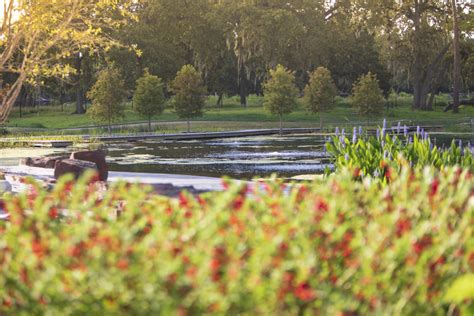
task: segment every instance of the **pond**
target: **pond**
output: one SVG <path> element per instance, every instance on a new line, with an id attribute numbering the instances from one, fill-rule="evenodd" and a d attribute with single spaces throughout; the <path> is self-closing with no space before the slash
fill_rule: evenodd
<path id="1" fill-rule="evenodd" d="M 109 169 L 113 171 L 177 174 L 219 177 L 225 175 L 238 179 L 250 179 L 256 177 L 265 177 L 275 174 L 281 177 L 290 177 L 298 175 L 315 174 L 322 174 L 327 167 L 332 167 L 325 151 L 325 137 L 308 134 L 306 135 L 247 137 L 238 138 L 186 141 L 169 141 L 155 140 L 132 142 L 113 143 L 107 144 Z M 52 149 L 2 149 L 0 153 L 0 166 L 17 165 L 19 158 L 31 156 L 31 157 L 67 154 L 71 149 L 64 150 Z M 449 144 L 454 137 L 451 135 L 435 135 L 437 144 Z M 472 134 L 460 137 L 466 142 L 472 139 Z"/>
<path id="2" fill-rule="evenodd" d="M 330 166 L 329 161 L 324 149 L 325 139 L 314 135 L 300 135 L 287 137 L 271 136 L 188 141 L 145 141 L 133 143 L 111 144 L 108 147 L 109 164 L 111 169 L 117 171 L 182 174 L 218 177 L 225 175 L 235 178 L 244 179 L 268 176 L 274 173 L 286 177 L 304 174 L 322 173 L 326 167 Z"/>

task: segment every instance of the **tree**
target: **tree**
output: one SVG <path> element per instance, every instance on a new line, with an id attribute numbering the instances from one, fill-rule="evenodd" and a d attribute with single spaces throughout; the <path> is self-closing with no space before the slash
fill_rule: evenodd
<path id="1" fill-rule="evenodd" d="M 308 85 L 305 88 L 305 101 L 306 107 L 308 111 L 314 114 L 320 113 L 320 118 L 322 123 L 321 112 L 326 111 L 332 109 L 335 103 L 335 98 L 337 95 L 337 89 L 330 72 L 327 68 L 322 67 L 318 67 L 315 71 L 311 73 Z"/>
<path id="2" fill-rule="evenodd" d="M 460 43 L 460 32 L 457 2 L 456 0 L 451 0 L 452 7 L 453 25 L 453 34 L 454 32 L 453 41 L 453 56 L 454 54 L 453 63 L 453 113 L 459 113 L 460 97 L 461 75 L 461 66 Z"/>
<path id="3" fill-rule="evenodd" d="M 149 130 L 151 131 L 151 117 L 155 115 L 161 115 L 164 109 L 165 102 L 166 100 L 164 94 L 164 86 L 162 82 L 161 78 L 150 74 L 146 69 L 145 74 L 137 80 L 137 86 L 133 98 L 134 108 L 141 116 L 147 117 L 148 121 Z"/>
<path id="4" fill-rule="evenodd" d="M 197 70 L 191 65 L 185 65 L 177 74 L 171 85 L 171 90 L 174 94 L 172 101 L 174 109 L 179 118 L 186 119 L 188 132 L 190 132 L 190 119 L 193 118 L 202 116 L 206 99 L 205 95 L 207 90 L 203 83 L 201 76 Z"/>
<path id="5" fill-rule="evenodd" d="M 104 49 L 116 43 L 106 31 L 112 28 L 118 29 L 132 16 L 134 1 L 130 0 L 111 1 L 107 0 L 65 0 L 61 1 L 41 0 L 28 1 L 22 0 L 4 0 L 0 29 L 0 73 L 10 76 L 11 84 L 0 83 L 3 95 L 0 106 L 0 123 L 6 120 L 25 82 L 41 76 L 66 76 L 75 71 L 66 63 L 62 63 L 69 57 L 77 54 L 84 49 Z"/>
<path id="6" fill-rule="evenodd" d="M 270 70 L 270 78 L 264 85 L 264 106 L 271 114 L 280 116 L 280 134 L 282 133 L 283 127 L 283 116 L 292 112 L 297 105 L 297 100 L 298 90 L 295 84 L 295 78 L 294 73 L 288 70 L 283 65 L 278 65 L 274 70 Z"/>
<path id="7" fill-rule="evenodd" d="M 108 125 L 108 132 L 111 133 L 111 123 L 124 117 L 124 101 L 126 94 L 125 89 L 125 85 L 120 73 L 114 68 L 108 67 L 99 73 L 98 79 L 92 88 L 88 93 L 88 98 L 92 100 L 92 105 L 87 112 L 95 122 L 106 122 Z"/>
<path id="8" fill-rule="evenodd" d="M 449 50 L 451 43 L 448 21 L 446 17 L 450 15 L 449 10 L 449 4 L 444 0 L 412 0 L 402 1 L 388 0 L 386 1 L 354 1 L 361 5 L 369 5 L 360 11 L 368 15 L 376 16 L 375 12 L 384 12 L 378 16 L 383 20 L 380 33 L 384 39 L 385 53 L 389 55 L 389 61 L 393 64 L 392 71 L 397 72 L 403 69 L 406 74 L 413 91 L 413 109 L 430 110 L 432 106 L 429 101 L 429 95 L 433 90 L 438 77 L 442 75 L 443 66 L 445 57 Z"/>
<path id="9" fill-rule="evenodd" d="M 379 82 L 375 75 L 370 72 L 368 74 L 360 77 L 358 81 L 354 84 L 351 99 L 352 106 L 353 106 L 359 115 L 367 116 L 372 116 L 377 115 L 382 113 L 385 100 L 382 91 L 379 86 Z"/>

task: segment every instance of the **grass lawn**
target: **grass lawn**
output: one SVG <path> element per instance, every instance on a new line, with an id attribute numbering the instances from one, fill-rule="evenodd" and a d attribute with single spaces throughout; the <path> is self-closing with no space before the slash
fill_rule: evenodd
<path id="1" fill-rule="evenodd" d="M 391 121 L 404 121 L 408 123 L 419 124 L 443 125 L 449 130 L 463 130 L 457 124 L 468 121 L 474 117 L 474 107 L 463 107 L 459 114 L 443 113 L 443 106 L 436 106 L 433 111 L 415 111 L 411 109 L 411 95 L 402 95 L 397 98 L 398 106 L 385 111 L 383 115 L 369 118 L 357 116 L 353 111 L 347 99 L 337 98 L 337 106 L 329 112 L 322 114 L 325 127 L 340 125 L 367 124 L 376 125 L 380 123 L 384 117 Z M 215 97 L 210 97 L 203 117 L 197 118 L 193 124 L 198 126 L 200 130 L 216 130 L 221 130 L 232 125 L 232 129 L 264 127 L 277 127 L 278 117 L 273 116 L 264 110 L 262 97 L 249 96 L 249 107 L 244 108 L 240 105 L 237 96 L 225 99 L 224 106 L 220 108 L 215 107 Z M 74 110 L 74 104 L 67 104 L 62 111 L 60 106 L 45 106 L 38 108 L 24 108 L 21 119 L 18 108 L 14 109 L 7 124 L 8 127 L 36 128 L 53 129 L 83 127 L 96 125 L 89 115 L 70 115 Z M 300 101 L 299 107 L 291 114 L 284 117 L 287 127 L 299 127 L 319 126 L 320 116 L 307 113 Z M 116 123 L 125 123 L 142 122 L 146 120 L 134 112 L 131 103 L 127 103 L 124 120 Z M 168 108 L 161 116 L 153 117 L 153 121 L 179 121 L 178 117 Z M 176 127 L 168 126 L 171 130 L 184 128 L 178 123 Z M 472 131 L 471 127 L 467 126 L 465 131 Z M 440 103 L 445 105 L 445 100 Z"/>

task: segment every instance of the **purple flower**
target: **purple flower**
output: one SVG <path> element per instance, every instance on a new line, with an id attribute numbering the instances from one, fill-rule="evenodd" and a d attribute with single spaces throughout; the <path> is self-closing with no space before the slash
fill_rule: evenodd
<path id="1" fill-rule="evenodd" d="M 383 129 L 386 129 L 387 127 L 387 122 L 385 118 L 383 121 Z"/>
<path id="2" fill-rule="evenodd" d="M 459 148 L 462 148 L 463 147 L 463 143 L 461 139 L 459 141 L 459 145 L 458 143 Z"/>
<path id="3" fill-rule="evenodd" d="M 362 126 L 359 126 L 359 136 L 362 136 L 363 132 L 363 130 Z"/>
<path id="4" fill-rule="evenodd" d="M 408 136 L 408 128 L 405 124 L 404 129 L 404 135 L 407 136 Z"/>
<path id="5" fill-rule="evenodd" d="M 354 145 L 357 141 L 357 129 L 355 126 L 353 132 L 352 142 Z"/>
<path id="6" fill-rule="evenodd" d="M 419 127 L 421 126 L 417 126 L 416 135 L 419 136 L 421 128 Z"/>
<path id="7" fill-rule="evenodd" d="M 349 155 L 347 154 L 345 154 L 345 160 L 348 161 L 349 161 Z"/>
<path id="8" fill-rule="evenodd" d="M 341 134 L 342 137 L 345 137 L 345 129 L 342 129 Z"/>
<path id="9" fill-rule="evenodd" d="M 336 127 L 335 132 L 335 136 L 338 136 L 339 134 L 339 127 Z"/>
<path id="10" fill-rule="evenodd" d="M 381 138 L 380 137 L 380 129 L 377 129 L 376 134 L 377 139 Z"/>

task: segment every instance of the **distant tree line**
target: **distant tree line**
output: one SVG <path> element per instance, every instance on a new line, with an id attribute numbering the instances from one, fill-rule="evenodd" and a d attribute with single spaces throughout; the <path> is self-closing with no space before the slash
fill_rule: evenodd
<path id="1" fill-rule="evenodd" d="M 452 91 L 453 87 L 466 92 L 474 89 L 474 42 L 472 36 L 474 17 L 471 4 L 467 1 L 416 0 L 408 1 L 389 0 L 385 1 L 338 0 L 329 2 L 324 0 L 260 0 L 256 1 L 234 0 L 151 0 L 123 1 L 121 14 L 105 12 L 100 17 L 121 21 L 106 27 L 88 15 L 84 22 L 96 26 L 100 35 L 89 39 L 71 49 L 66 46 L 67 39 L 54 43 L 44 54 L 48 57 L 48 72 L 32 70 L 26 74 L 23 86 L 19 89 L 17 101 L 25 103 L 40 88 L 42 94 L 49 95 L 56 100 L 76 102 L 76 113 L 84 113 L 87 94 L 97 80 L 101 71 L 113 65 L 122 75 L 125 95 L 131 99 L 135 89 L 145 89 L 143 81 L 137 81 L 147 72 L 160 78 L 164 97 L 177 93 L 175 75 L 186 65 L 192 65 L 200 75 L 207 94 L 217 95 L 217 106 L 221 106 L 224 95 L 239 95 L 242 106 L 246 106 L 248 94 L 264 95 L 266 83 L 271 75 L 270 70 L 281 64 L 292 72 L 296 88 L 301 95 L 314 78 L 320 66 L 330 71 L 333 82 L 326 87 L 331 91 L 335 88 L 339 94 L 348 95 L 361 76 L 375 76 L 385 97 L 390 91 L 414 93 L 413 108 L 428 110 L 432 108 L 435 95 L 441 91 Z M 2 69 L 2 87 L 12 86 L 18 76 Z M 315 98 L 311 111 L 322 111 L 325 105 Z M 60 71 L 54 68 L 53 58 L 59 59 Z M 2 58 L 9 43 L 4 40 L 0 44 L 4 48 Z M 81 38 L 71 39 L 79 43 Z"/>

